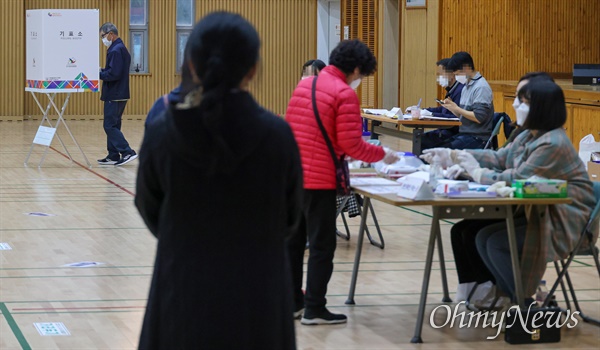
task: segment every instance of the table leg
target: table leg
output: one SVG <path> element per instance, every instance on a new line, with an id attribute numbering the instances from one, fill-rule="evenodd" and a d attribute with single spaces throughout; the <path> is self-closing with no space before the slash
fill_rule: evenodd
<path id="1" fill-rule="evenodd" d="M 524 304 L 524 295 L 522 283 L 520 265 L 515 231 L 513 214 L 512 210 L 512 206 L 508 205 L 506 207 L 506 221 L 508 234 L 509 246 L 511 254 L 511 258 L 513 273 L 515 284 L 515 292 L 517 300 L 516 299 L 517 304 L 522 307 L 526 307 Z"/>
<path id="2" fill-rule="evenodd" d="M 439 207 L 435 206 L 432 208 L 433 212 L 433 217 L 430 232 L 430 236 L 427 251 L 426 262 L 419 305 L 418 316 L 414 335 L 410 343 L 424 343 L 421 336 L 424 318 L 428 288 L 430 277 L 433 257 L 435 245 L 435 241 L 438 236 L 440 231 L 439 224 L 440 211 Z"/>
<path id="3" fill-rule="evenodd" d="M 415 127 L 412 134 L 413 134 L 412 142 L 413 144 L 412 149 L 412 153 L 417 156 L 421 155 L 422 150 L 421 147 L 422 136 L 425 130 L 421 127 Z"/>
<path id="4" fill-rule="evenodd" d="M 381 122 L 377 121 L 371 120 L 371 139 L 376 140 L 380 139 L 379 138 L 379 134 L 375 133 L 375 127 L 381 125 Z"/>
<path id="5" fill-rule="evenodd" d="M 441 275 L 442 281 L 443 295 L 442 302 L 453 302 L 449 295 L 446 270 L 445 265 L 445 261 L 444 256 L 442 239 L 441 234 L 441 229 L 438 229 L 437 236 L 438 251 L 440 264 Z"/>
<path id="6" fill-rule="evenodd" d="M 359 231 L 358 235 L 357 244 L 353 269 L 348 298 L 344 304 L 350 305 L 355 305 L 354 299 L 357 277 L 360 261 L 365 231 L 370 202 L 370 197 L 365 196 L 364 198 Z"/>

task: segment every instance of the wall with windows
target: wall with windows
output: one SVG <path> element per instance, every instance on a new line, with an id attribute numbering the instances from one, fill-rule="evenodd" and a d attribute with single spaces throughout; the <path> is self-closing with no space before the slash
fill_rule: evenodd
<path id="1" fill-rule="evenodd" d="M 0 87 L 0 119 L 39 118 L 39 111 L 31 96 L 24 92 L 25 71 L 24 52 L 25 34 L 24 18 L 26 9 L 63 8 L 67 9 L 90 8 L 100 8 L 100 22 L 113 22 L 119 30 L 119 35 L 129 49 L 132 56 L 130 82 L 132 95 L 125 112 L 128 117 L 140 118 L 145 115 L 155 99 L 169 91 L 178 84 L 180 77 L 178 73 L 186 40 L 195 22 L 210 11 L 225 10 L 240 13 L 251 21 L 259 32 L 262 40 L 261 63 L 259 74 L 251 86 L 251 91 L 260 103 L 276 113 L 283 114 L 292 92 L 298 81 L 302 64 L 307 60 L 316 57 L 316 0 L 159 0 L 0 0 L 3 33 L 15 33 L 7 36 L 12 51 L 4 50 L 1 55 L 2 83 Z M 66 117 L 70 119 L 83 119 L 102 118 L 102 105 L 99 101 L 99 93 L 82 93 L 72 97 Z M 101 65 L 104 65 L 106 50 L 98 37 L 98 44 L 101 48 Z"/>

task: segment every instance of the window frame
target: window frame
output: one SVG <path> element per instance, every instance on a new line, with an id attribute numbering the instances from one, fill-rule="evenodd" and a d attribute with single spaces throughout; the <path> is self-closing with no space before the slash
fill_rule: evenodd
<path id="1" fill-rule="evenodd" d="M 149 26 L 149 0 L 144 0 L 144 16 L 145 24 L 133 24 L 131 16 L 132 4 L 133 0 L 129 0 L 129 42 L 131 51 L 133 52 L 134 37 L 140 34 L 142 35 L 142 50 L 141 55 L 142 69 L 135 67 L 133 59 L 129 68 L 129 74 L 147 74 L 150 72 L 149 67 L 149 40 L 148 36 Z"/>
<path id="2" fill-rule="evenodd" d="M 176 40 L 175 44 L 176 48 L 176 74 L 181 74 L 181 67 L 184 61 L 183 52 L 185 51 L 185 47 L 180 49 L 179 44 L 180 40 L 179 40 L 182 35 L 187 35 L 189 39 L 195 23 L 195 19 L 196 1 L 192 0 L 184 0 L 188 1 L 191 7 L 190 12 L 192 14 L 191 23 L 188 25 L 178 25 L 177 11 L 177 7 L 180 0 L 175 1 L 176 19 L 175 21 L 176 25 L 176 34 L 175 38 Z"/>

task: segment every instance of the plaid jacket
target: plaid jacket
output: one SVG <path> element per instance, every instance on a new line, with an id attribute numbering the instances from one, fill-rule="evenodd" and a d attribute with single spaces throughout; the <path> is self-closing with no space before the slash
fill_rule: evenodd
<path id="1" fill-rule="evenodd" d="M 572 204 L 566 204 L 547 206 L 533 206 L 528 217 L 528 226 L 521 261 L 522 278 L 526 295 L 532 295 L 544 274 L 547 262 L 565 258 L 573 249 L 584 228 L 595 205 L 593 188 L 585 168 L 571 142 L 562 127 L 535 136 L 528 130 L 523 131 L 514 141 L 498 151 L 488 150 L 469 150 L 485 170 L 481 178 L 481 184 L 491 184 L 502 180 L 510 184 L 513 180 L 526 179 L 534 175 L 546 178 L 567 180 L 568 196 L 573 200 Z M 595 232 L 594 243 L 599 235 L 597 227 L 591 232 Z M 583 248 L 587 247 L 586 241 Z"/>

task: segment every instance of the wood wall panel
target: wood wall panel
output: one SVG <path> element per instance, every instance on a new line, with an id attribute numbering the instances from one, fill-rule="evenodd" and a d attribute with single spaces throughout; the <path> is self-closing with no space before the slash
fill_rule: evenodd
<path id="1" fill-rule="evenodd" d="M 349 30 L 348 40 L 357 39 L 366 44 L 378 60 L 378 70 L 371 76 L 365 77 L 356 91 L 362 108 L 373 108 L 378 107 L 379 96 L 378 87 L 381 67 L 378 56 L 380 52 L 379 49 L 381 35 L 379 33 L 380 26 L 379 25 L 381 13 L 379 11 L 379 1 L 375 0 L 343 0 L 341 3 L 341 23 L 342 27 L 348 26 Z"/>
<path id="2" fill-rule="evenodd" d="M 406 8 L 403 0 L 400 22 L 401 31 L 399 91 L 398 102 L 402 108 L 414 105 L 422 98 L 422 107 L 436 107 L 435 98 L 439 97 L 436 80 L 436 62 L 438 58 L 439 12 L 439 0 L 427 0 L 427 8 L 411 9 Z"/>
<path id="3" fill-rule="evenodd" d="M 0 56 L 0 120 L 22 120 L 24 100 L 25 74 L 25 23 L 24 6 L 22 0 L 2 0 L 0 3 L 0 32 L 4 40 L 2 52 Z"/>
<path id="4" fill-rule="evenodd" d="M 307 60 L 316 57 L 316 19 L 317 5 L 316 0 L 289 0 L 285 1 L 263 0 L 201 0 L 196 2 L 196 14 L 199 19 L 210 12 L 218 10 L 225 10 L 239 13 L 250 21 L 258 31 L 262 41 L 260 70 L 258 75 L 249 87 L 259 103 L 277 114 L 284 114 L 292 93 L 300 78 L 301 67 Z"/>
<path id="5" fill-rule="evenodd" d="M 300 77 L 300 68 L 305 61 L 316 56 L 316 0 L 196 0 L 196 20 L 213 10 L 224 10 L 239 13 L 251 21 L 259 32 L 262 42 L 260 71 L 251 86 L 252 93 L 262 105 L 276 113 L 283 115 L 292 92 Z M 155 99 L 171 90 L 181 79 L 176 73 L 176 30 L 175 26 L 176 0 L 149 0 L 149 74 L 131 75 L 130 81 L 132 97 L 125 111 L 126 116 L 140 118 L 144 116 Z M 6 33 L 17 29 L 18 35 L 7 36 L 13 46 L 22 48 L 14 57 L 8 57 L 13 65 L 9 70 L 8 64 L 2 64 L 3 77 L 8 76 L 7 86 L 24 86 L 25 77 L 24 54 L 24 9 L 61 8 L 65 9 L 100 8 L 100 22 L 112 21 L 116 25 L 125 44 L 129 47 L 129 0 L 1 0 L 0 6 L 3 16 L 7 16 L 2 25 Z M 12 95 L 5 93 L 10 89 L 3 86 L 0 95 L 0 116 L 15 114 L 37 117 L 41 114 L 31 97 L 20 88 L 11 90 Z M 66 119 L 78 119 L 101 118 L 102 110 L 99 93 L 82 93 L 72 96 L 67 113 Z M 104 65 L 106 49 L 98 39 L 101 56 L 101 65 Z M 62 102 L 64 95 L 57 99 Z M 7 54 L 3 53 L 3 63 Z"/>
<path id="6" fill-rule="evenodd" d="M 536 71 L 546 71 L 552 73 L 572 74 L 573 63 L 600 63 L 600 1 L 594 0 L 462 0 L 439 0 L 441 4 L 440 11 L 440 57 L 448 57 L 457 51 L 469 51 L 474 59 L 475 67 L 489 80 L 518 80 L 525 72 Z"/>
<path id="7" fill-rule="evenodd" d="M 598 107 L 592 107 L 577 105 L 573 105 L 571 112 L 568 116 L 568 118 L 572 119 L 572 130 L 570 136 L 574 146 L 579 152 L 579 143 L 582 138 L 591 133 L 598 142 L 600 133 L 600 123 L 598 119 L 600 115 Z"/>

